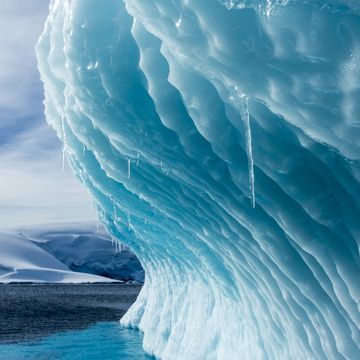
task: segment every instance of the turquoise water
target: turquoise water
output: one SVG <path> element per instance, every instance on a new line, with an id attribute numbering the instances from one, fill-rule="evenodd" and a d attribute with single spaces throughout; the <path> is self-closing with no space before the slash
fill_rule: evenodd
<path id="1" fill-rule="evenodd" d="M 29 342 L 17 344 L 12 344 L 0 345 L 0 359 L 13 360 L 108 360 L 150 360 L 154 358 L 146 354 L 142 348 L 142 333 L 136 330 L 126 329 L 122 328 L 118 322 L 106 322 L 104 323 L 99 323 L 89 328 L 81 330 L 64 332 L 56 334 L 35 342 Z"/>

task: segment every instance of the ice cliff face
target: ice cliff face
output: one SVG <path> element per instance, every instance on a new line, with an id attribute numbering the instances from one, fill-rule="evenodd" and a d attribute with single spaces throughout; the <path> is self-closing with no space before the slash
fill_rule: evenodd
<path id="1" fill-rule="evenodd" d="M 101 218 L 112 235 L 131 247 L 146 270 L 146 282 L 138 299 L 122 321 L 126 325 L 138 327 L 144 331 L 144 348 L 162 359 L 360 359 L 359 275 L 360 197 L 360 5 L 356 0 L 218 0 L 76 0 L 56 0 L 51 3 L 48 21 L 37 48 L 40 72 L 45 86 L 46 117 L 63 140 L 65 156 L 94 199 Z"/>

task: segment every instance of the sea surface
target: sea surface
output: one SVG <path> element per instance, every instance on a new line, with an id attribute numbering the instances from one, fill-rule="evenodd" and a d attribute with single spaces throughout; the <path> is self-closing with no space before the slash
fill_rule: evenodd
<path id="1" fill-rule="evenodd" d="M 142 350 L 142 333 L 136 330 L 126 329 L 120 326 L 119 320 L 135 300 L 142 286 L 134 285 L 102 284 L 91 285 L 79 284 L 69 285 L 57 284 L 51 285 L 9 284 L 0 286 L 0 359 L 13 360 L 68 360 L 72 359 L 85 360 L 99 359 L 104 360 L 132 360 L 153 359 Z"/>

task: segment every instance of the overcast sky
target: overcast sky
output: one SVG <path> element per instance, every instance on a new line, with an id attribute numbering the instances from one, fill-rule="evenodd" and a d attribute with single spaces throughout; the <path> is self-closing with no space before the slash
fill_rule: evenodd
<path id="1" fill-rule="evenodd" d="M 37 69 L 34 46 L 42 30 L 48 11 L 48 0 L 0 0 L 0 189 L 0 229 L 25 225 L 95 219 L 95 213 L 91 207 L 88 195 L 79 182 L 67 167 L 62 173 L 62 156 L 61 145 L 54 132 L 46 123 L 43 113 L 43 92 Z"/>

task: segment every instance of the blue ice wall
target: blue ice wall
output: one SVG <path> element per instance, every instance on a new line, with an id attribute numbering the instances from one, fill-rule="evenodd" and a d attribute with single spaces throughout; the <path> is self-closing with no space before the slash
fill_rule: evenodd
<path id="1" fill-rule="evenodd" d="M 210 359 L 360 359 L 360 333 L 359 329 L 360 267 L 359 255 L 360 221 L 360 8 L 358 0 L 203 0 L 52 0 L 46 26 L 37 46 L 39 67 L 44 84 L 46 116 L 64 143 L 64 155 L 93 198 L 101 219 L 114 237 L 132 248 L 141 261 L 146 272 L 146 282 L 138 299 L 122 321 L 124 325 L 137 327 L 144 331 L 144 349 L 162 359 L 197 360 Z"/>

